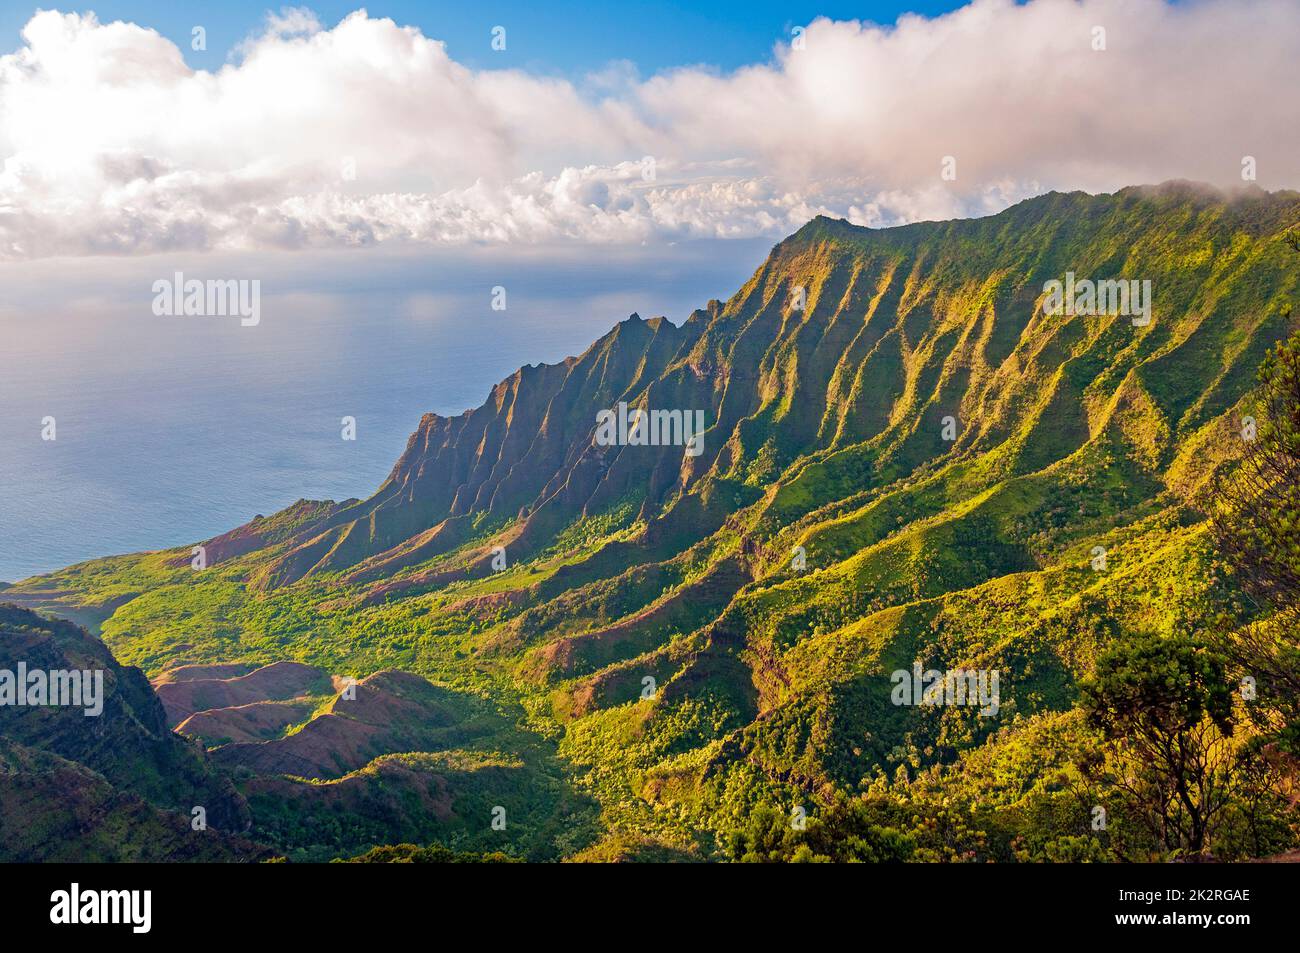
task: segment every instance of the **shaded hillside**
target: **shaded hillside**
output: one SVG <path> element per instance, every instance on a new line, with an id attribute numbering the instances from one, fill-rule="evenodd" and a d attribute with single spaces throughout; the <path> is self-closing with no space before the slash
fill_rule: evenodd
<path id="1" fill-rule="evenodd" d="M 180 733 L 203 742 L 212 764 L 232 777 L 249 800 L 252 816 L 250 836 L 285 853 L 291 860 L 322 860 L 356 854 L 395 840 L 448 840 L 513 857 L 553 860 L 595 839 L 594 804 L 567 784 L 550 743 L 517 731 L 512 722 L 485 699 L 444 689 L 407 672 L 384 670 L 354 682 L 299 663 L 278 662 L 248 671 L 244 665 L 184 665 L 166 669 L 154 682 Z M 194 709 L 198 704 L 236 701 L 236 705 Z"/>
<path id="2" fill-rule="evenodd" d="M 246 804 L 230 783 L 210 769 L 201 751 L 170 732 L 159 702 L 140 670 L 119 665 L 104 645 L 73 624 L 43 618 L 27 610 L 0 604 L 0 670 L 16 672 L 21 663 L 28 671 L 103 671 L 102 714 L 87 717 L 82 706 L 0 707 L 0 853 L 10 860 L 73 859 L 83 858 L 139 860 L 252 859 L 261 852 L 250 844 L 217 832 L 244 833 L 251 822 Z M 209 831 L 191 830 L 191 811 L 196 806 L 204 808 Z M 87 853 L 78 855 L 77 842 Z"/>

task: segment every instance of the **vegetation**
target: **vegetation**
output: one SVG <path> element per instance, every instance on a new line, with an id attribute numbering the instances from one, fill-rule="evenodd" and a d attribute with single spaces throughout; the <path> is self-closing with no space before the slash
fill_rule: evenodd
<path id="1" fill-rule="evenodd" d="M 288 858 L 443 859 L 444 851 L 535 859 L 934 862 L 1045 862 L 1265 856 L 1300 844 L 1292 760 L 1298 733 L 1296 609 L 1300 357 L 1291 310 L 1300 276 L 1285 237 L 1300 219 L 1300 194 L 1247 191 L 1230 198 L 1184 182 L 1102 196 L 1047 194 L 985 219 L 868 230 L 820 217 L 780 244 L 744 288 L 677 325 L 633 316 L 567 363 L 520 369 L 479 408 L 453 420 L 427 415 L 389 479 L 369 500 L 301 504 L 208 542 L 209 569 L 191 571 L 188 548 L 94 561 L 12 586 L 4 598 L 93 618 L 116 657 L 153 675 L 176 663 L 302 661 L 335 673 L 416 672 L 496 713 L 505 728 L 444 752 L 386 756 L 342 782 L 236 777 L 253 813 L 253 832 Z M 594 446 L 595 412 L 623 401 L 633 407 L 704 408 L 708 425 L 698 457 L 674 447 Z M 1151 280 L 1155 319 L 1138 327 L 1125 314 L 1044 314 L 1042 286 L 1066 274 Z M 996 713 L 972 705 L 895 703 L 896 672 L 997 672 Z M 500 839 L 485 820 L 497 805 L 513 820 Z M 1254 443 L 1241 439 L 1245 416 L 1260 424 Z M 789 307 L 795 287 L 806 291 L 803 311 Z"/>
<path id="2" fill-rule="evenodd" d="M 1261 367 L 1258 400 L 1263 409 L 1262 420 L 1251 419 L 1243 429 L 1243 453 L 1240 465 L 1218 479 L 1213 524 L 1215 541 L 1240 588 L 1254 610 L 1254 617 L 1228 640 L 1227 650 L 1260 699 L 1251 711 L 1262 732 L 1292 756 L 1300 753 L 1300 588 L 1300 333 L 1276 345 Z"/>
<path id="3" fill-rule="evenodd" d="M 1100 731 L 1108 746 L 1102 759 L 1110 786 L 1128 798 L 1130 809 L 1171 854 L 1202 855 L 1233 795 L 1232 696 L 1223 659 L 1195 637 L 1181 635 L 1155 636 L 1140 634 L 1118 642 L 1100 654 L 1096 676 L 1082 685 L 1082 703 L 1091 724 Z"/>

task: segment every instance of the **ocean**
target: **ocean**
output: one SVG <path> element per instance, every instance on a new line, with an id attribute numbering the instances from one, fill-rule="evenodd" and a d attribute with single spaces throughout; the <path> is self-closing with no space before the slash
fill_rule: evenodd
<path id="1" fill-rule="evenodd" d="M 381 484 L 425 411 L 453 415 L 483 402 L 493 385 L 520 366 L 577 354 L 631 311 L 681 322 L 710 298 L 728 298 L 752 273 L 770 249 L 767 242 L 717 240 L 649 250 L 580 247 L 514 250 L 288 252 L 265 255 L 201 255 L 8 263 L 0 267 L 0 580 L 14 581 L 95 557 L 192 544 L 301 499 L 366 497 Z M 238 317 L 168 317 L 152 313 L 152 282 L 179 272 L 202 279 L 255 279 L 261 282 L 261 323 L 243 328 Z M 341 439 L 343 417 L 356 420 L 356 441 Z M 494 288 L 505 288 L 505 311 L 491 309 Z"/>

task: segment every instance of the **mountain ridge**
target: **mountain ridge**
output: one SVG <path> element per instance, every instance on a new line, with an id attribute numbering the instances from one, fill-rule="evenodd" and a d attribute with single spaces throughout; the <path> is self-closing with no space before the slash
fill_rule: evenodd
<path id="1" fill-rule="evenodd" d="M 553 740 L 564 770 L 602 804 L 610 844 L 646 836 L 658 848 L 714 856 L 757 804 L 830 804 L 884 789 L 922 798 L 932 784 L 986 804 L 986 856 L 1009 859 L 1017 835 L 1041 853 L 1052 836 L 1085 836 L 1087 822 L 1041 833 L 1015 827 L 1024 811 L 1064 803 L 1064 792 L 1043 784 L 1087 746 L 1075 690 L 1100 650 L 1125 632 L 1166 632 L 1240 614 L 1205 536 L 1204 495 L 1212 475 L 1233 459 L 1263 353 L 1296 328 L 1292 308 L 1300 278 L 1281 238 L 1300 221 L 1300 193 L 1245 189 L 1228 194 L 1180 181 L 1103 195 L 1049 192 L 986 218 L 869 229 L 818 217 L 778 244 L 736 295 L 693 312 L 682 324 L 630 316 L 574 358 L 521 368 L 494 387 L 485 403 L 452 418 L 425 414 L 385 482 L 367 500 L 299 503 L 208 541 L 209 569 L 191 572 L 187 549 L 84 564 L 6 589 L 4 598 L 113 608 L 102 629 L 114 651 L 152 672 L 174 664 L 300 662 L 359 673 L 402 667 L 521 708 L 520 731 Z M 888 673 L 913 666 L 1002 670 L 1004 699 L 998 717 L 892 705 Z M 598 412 L 618 406 L 704 411 L 706 426 L 697 455 L 680 446 L 602 445 L 594 439 Z M 1065 276 L 1152 281 L 1153 321 L 1139 327 L 1125 314 L 1047 314 L 1046 283 Z M 989 793 L 959 772 L 1048 736 L 1064 747 L 1029 755 L 1024 797 Z"/>
<path id="2" fill-rule="evenodd" d="M 551 502 L 598 506 L 625 490 L 629 476 L 613 460 L 613 473 L 605 473 L 595 452 L 578 452 L 594 428 L 595 409 L 628 397 L 650 403 L 665 389 L 678 398 L 658 401 L 666 406 L 707 404 L 719 431 L 746 416 L 732 410 L 724 396 L 700 387 L 682 387 L 685 370 L 700 382 L 718 365 L 696 349 L 720 319 L 742 317 L 732 301 L 732 311 L 716 310 L 708 322 L 697 320 L 693 332 L 665 321 L 653 327 L 638 318 L 620 322 L 582 355 L 554 364 L 521 369 L 496 386 L 487 403 L 451 419 L 426 414 L 384 485 L 370 499 L 357 504 L 359 518 L 347 529 L 325 539 L 318 537 L 267 579 L 271 585 L 309 573 L 352 564 L 356 555 L 374 556 L 405 538 L 407 529 L 428 526 L 430 512 L 452 521 L 470 511 L 507 515 L 544 509 Z M 1061 201 L 1104 207 L 1110 197 L 1049 193 L 985 219 L 916 224 L 878 231 L 818 217 L 777 246 L 749 284 L 770 279 L 772 266 L 791 256 L 814 253 L 830 228 L 838 240 L 877 241 L 905 236 L 930 237 L 937 231 L 993 230 L 1006 216 L 1040 219 Z M 1182 182 L 1120 191 L 1112 202 L 1192 200 L 1203 208 L 1213 205 L 1213 193 Z M 698 477 L 711 454 L 686 473 L 674 473 L 659 460 L 647 496 L 652 500 Z M 437 553 L 441 535 L 457 543 L 453 522 L 421 542 L 419 554 Z M 1262 201 L 1267 194 L 1247 189 L 1224 208 L 1231 209 Z M 839 420 L 820 420 L 821 436 L 845 427 L 844 413 Z M 422 506 L 405 517 L 400 504 L 420 498 Z M 798 417 L 787 409 L 780 422 L 793 426 Z M 522 470 L 551 475 L 550 480 L 529 479 Z M 815 317 L 821 294 L 810 302 L 809 321 Z M 840 341 L 833 337 L 824 351 L 834 354 Z M 484 458 L 482 448 L 493 448 L 496 458 Z M 577 374 L 583 387 L 573 387 L 569 379 Z M 764 327 L 782 333 L 769 318 Z M 577 405 L 586 411 L 573 423 Z M 801 398 L 794 393 L 785 402 L 792 405 Z M 556 441 L 552 430 L 563 429 Z"/>

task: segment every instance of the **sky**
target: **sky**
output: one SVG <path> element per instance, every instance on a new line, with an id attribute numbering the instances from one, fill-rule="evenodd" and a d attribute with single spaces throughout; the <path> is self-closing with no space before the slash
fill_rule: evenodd
<path id="1" fill-rule="evenodd" d="M 630 60 L 646 73 L 705 63 L 727 71 L 769 58 L 776 39 L 819 16 L 893 23 L 901 13 L 913 12 L 931 16 L 962 6 L 960 0 L 914 0 L 910 2 L 804 2 L 800 0 L 752 0 L 748 2 L 646 2 L 594 3 L 589 0 L 551 0 L 547 2 L 381 2 L 364 4 L 370 16 L 419 27 L 424 34 L 446 42 L 450 56 L 473 68 L 524 68 L 540 73 L 573 77 L 602 68 L 612 60 Z M 226 62 L 227 53 L 260 27 L 268 11 L 280 11 L 276 4 L 226 0 L 198 14 L 173 0 L 98 3 L 78 10 L 93 10 L 104 23 L 119 19 L 147 25 L 180 46 L 191 68 L 218 69 Z M 7 51 L 18 45 L 22 28 L 35 8 L 9 2 L 0 12 L 0 43 Z M 309 3 L 322 23 L 333 25 L 360 7 L 359 3 Z M 490 29 L 497 25 L 506 25 L 508 42 L 504 52 L 490 49 Z M 200 22 L 207 31 L 207 50 L 190 50 L 192 28 Z"/>
<path id="2" fill-rule="evenodd" d="M 150 254 L 212 250 L 311 249 L 389 244 L 542 246 L 562 242 L 637 244 L 784 236 L 820 213 L 872 227 L 988 213 L 1049 189 L 1100 191 L 1175 178 L 1272 188 L 1300 185 L 1300 107 L 1291 78 L 1300 53 L 1300 5 L 1292 0 L 976 0 L 965 6 L 928 5 L 913 13 L 888 3 L 672 5 L 392 5 L 354 10 L 335 4 L 269 10 L 238 2 L 193 16 L 164 3 L 117 3 L 91 10 L 25 12 L 10 4 L 1 25 L 12 49 L 0 59 L 0 259 Z"/>

